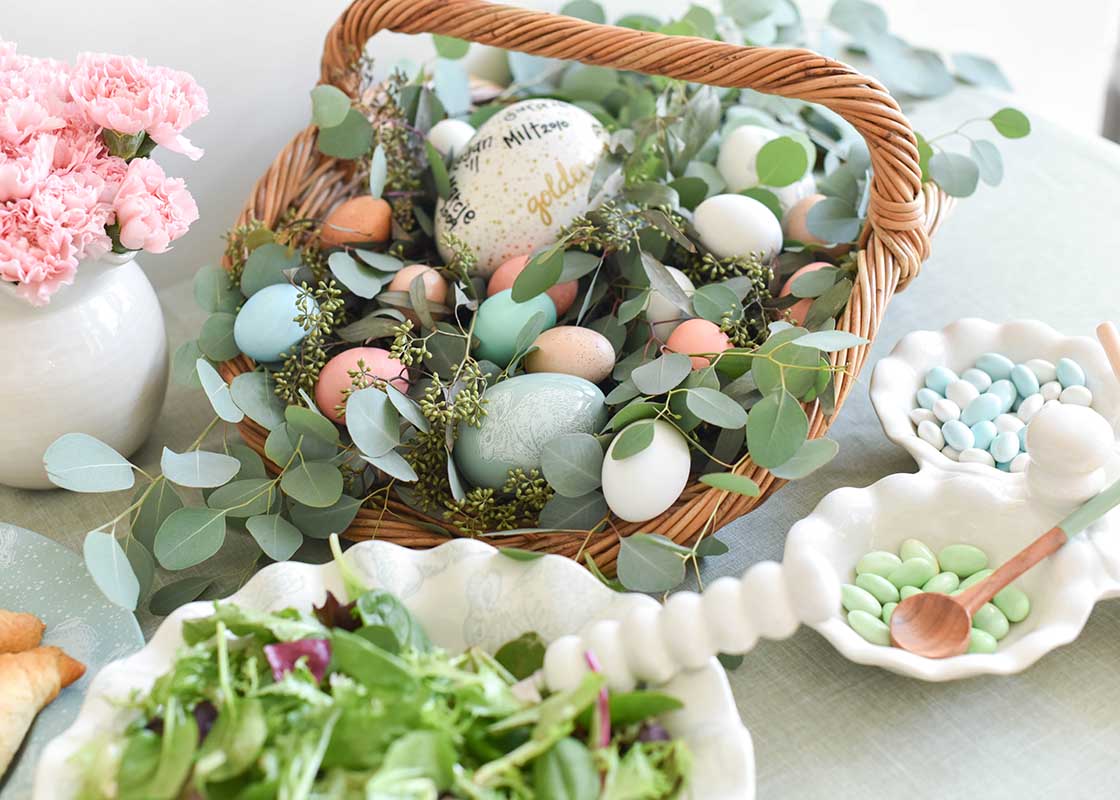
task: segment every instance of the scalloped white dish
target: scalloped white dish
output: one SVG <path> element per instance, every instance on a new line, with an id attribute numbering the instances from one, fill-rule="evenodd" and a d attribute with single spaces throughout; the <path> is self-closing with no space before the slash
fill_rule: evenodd
<path id="1" fill-rule="evenodd" d="M 785 563 L 801 561 L 830 572 L 842 583 L 854 582 L 856 561 L 866 552 L 877 549 L 896 552 L 903 539 L 914 537 L 924 541 L 936 552 L 946 545 L 961 542 L 977 545 L 987 553 L 993 565 L 998 565 L 1057 522 L 1063 514 L 1029 501 L 1022 483 L 1008 483 L 1003 472 L 983 477 L 925 469 L 918 473 L 891 475 L 864 489 L 844 488 L 830 492 L 810 515 L 793 526 L 786 541 Z M 1010 674 L 1022 671 L 1050 651 L 1077 638 L 1097 600 L 1120 595 L 1120 544 L 1117 540 L 1119 516 L 1114 512 L 1071 540 L 1055 554 L 1021 577 L 1015 584 L 1029 595 L 1032 607 L 1028 618 L 1013 626 L 994 654 L 968 654 L 946 659 L 927 659 L 899 649 L 868 643 L 847 624 L 837 591 L 832 617 L 812 626 L 848 659 L 928 681 L 945 681 L 985 674 Z"/>
<path id="2" fill-rule="evenodd" d="M 644 595 L 614 593 L 571 560 L 551 555 L 523 563 L 500 554 L 496 549 L 477 541 L 455 540 L 429 551 L 413 551 L 383 542 L 365 542 L 347 550 L 347 558 L 371 585 L 397 594 L 419 619 L 435 644 L 454 652 L 476 645 L 491 651 L 525 632 L 536 631 L 549 641 L 600 620 L 619 620 L 638 606 L 658 604 Z M 683 701 L 685 707 L 661 720 L 672 734 L 687 741 L 694 757 L 691 800 L 750 800 L 756 792 L 752 739 L 739 718 L 724 670 L 714 658 L 701 668 L 681 674 L 660 688 Z M 108 665 L 95 677 L 74 726 L 48 745 L 37 768 L 34 800 L 65 800 L 78 797 L 79 775 L 73 756 L 90 740 L 122 731 L 132 717 L 115 702 L 145 688 L 170 667 L 181 642 L 182 620 L 209 614 L 214 604 L 201 601 L 181 607 L 164 622 L 146 647 L 135 655 Z M 277 610 L 291 606 L 306 608 L 322 602 L 328 590 L 341 595 L 342 583 L 337 566 L 283 562 L 265 568 L 228 600 L 252 609 Z"/>
<path id="3" fill-rule="evenodd" d="M 904 336 L 886 357 L 876 364 L 870 384 L 871 400 L 887 437 L 907 450 L 920 466 L 929 465 L 951 472 L 990 476 L 1009 483 L 1023 483 L 1023 474 L 1004 473 L 986 465 L 954 462 L 918 436 L 908 414 L 916 405 L 915 394 L 923 386 L 926 372 L 934 366 L 945 366 L 958 373 L 973 366 L 980 355 L 989 352 L 1003 353 L 1017 363 L 1038 357 L 1055 363 L 1062 357 L 1072 358 L 1085 369 L 1088 389 L 1093 393 L 1092 407 L 1106 419 L 1116 432 L 1120 429 L 1120 384 L 1114 377 L 1103 349 L 1096 340 L 1086 337 L 1064 335 L 1042 322 L 1031 320 L 1018 320 L 999 324 L 976 318 L 964 318 L 938 331 L 915 331 Z"/>

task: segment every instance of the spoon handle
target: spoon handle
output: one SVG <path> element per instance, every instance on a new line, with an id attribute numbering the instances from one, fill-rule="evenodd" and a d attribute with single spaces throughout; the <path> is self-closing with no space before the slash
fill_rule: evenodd
<path id="1" fill-rule="evenodd" d="M 1112 322 L 1103 322 L 1096 329 L 1098 339 L 1106 353 L 1115 376 L 1120 380 L 1120 333 Z"/>

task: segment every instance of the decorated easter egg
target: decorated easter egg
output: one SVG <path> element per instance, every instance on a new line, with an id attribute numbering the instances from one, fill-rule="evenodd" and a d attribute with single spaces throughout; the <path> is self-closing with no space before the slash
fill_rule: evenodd
<path id="1" fill-rule="evenodd" d="M 536 99 L 514 103 L 485 122 L 450 169 L 451 193 L 438 201 L 436 209 L 436 239 L 443 259 L 450 259 L 449 237 L 455 237 L 468 245 L 478 258 L 477 272 L 487 277 L 505 261 L 554 242 L 561 229 L 578 216 L 595 207 L 602 198 L 614 190 L 616 181 L 589 200 L 588 193 L 595 169 L 604 154 L 609 136 L 601 124 L 589 113 L 573 105 L 556 100 Z"/>
<path id="2" fill-rule="evenodd" d="M 372 347 L 355 347 L 342 352 L 330 359 L 322 369 L 315 387 L 315 401 L 324 415 L 336 422 L 342 422 L 344 414 L 339 412 L 339 407 L 344 405 L 351 392 L 374 384 L 377 378 L 389 383 L 402 392 L 407 392 L 409 385 L 406 368 L 400 361 L 391 357 L 386 349 Z"/>
<path id="3" fill-rule="evenodd" d="M 832 266 L 827 262 L 813 262 L 800 268 L 790 276 L 781 289 L 780 297 L 791 295 L 794 281 L 804 274 L 814 272 L 822 268 Z M 813 298 L 802 298 L 787 310 L 794 325 L 801 325 L 805 320 L 813 301 Z"/>
<path id="4" fill-rule="evenodd" d="M 445 119 L 436 123 L 430 130 L 428 134 L 428 140 L 439 153 L 444 156 L 461 153 L 475 134 L 475 128 L 465 121 L 453 119 Z"/>
<path id="5" fill-rule="evenodd" d="M 536 373 L 517 376 L 496 384 L 485 391 L 486 411 L 478 428 L 462 423 L 453 453 L 455 462 L 464 478 L 473 486 L 499 488 L 505 483 L 509 470 L 518 467 L 526 471 L 540 468 L 540 454 L 546 443 L 563 434 L 576 432 L 597 433 L 606 424 L 607 410 L 603 393 L 592 383 L 576 376 L 550 373 Z"/>
<path id="6" fill-rule="evenodd" d="M 691 319 L 680 323 L 667 340 L 666 345 L 667 349 L 673 352 L 686 354 L 703 353 L 719 353 L 732 347 L 730 339 L 716 324 L 704 319 Z M 702 356 L 692 355 L 691 360 L 693 370 L 702 369 L 710 364 L 710 360 Z"/>
<path id="7" fill-rule="evenodd" d="M 425 290 L 425 296 L 430 302 L 442 305 L 446 304 L 448 289 L 448 283 L 438 271 L 429 266 L 421 264 L 413 264 L 402 268 L 392 279 L 387 288 L 392 291 L 409 292 L 412 283 L 418 276 L 422 277 Z"/>
<path id="8" fill-rule="evenodd" d="M 515 354 L 518 334 L 535 313 L 542 312 L 545 316 L 545 329 L 550 328 L 556 324 L 556 307 L 546 294 L 540 294 L 523 303 L 517 303 L 512 298 L 512 290 L 505 290 L 485 300 L 480 306 L 475 318 L 473 335 L 480 341 L 474 352 L 478 359 L 491 361 L 503 367 L 509 364 Z"/>
<path id="9" fill-rule="evenodd" d="M 573 326 L 560 326 L 545 331 L 539 335 L 532 345 L 537 348 L 526 357 L 524 363 L 526 371 L 533 373 L 559 373 L 577 376 L 596 384 L 611 374 L 615 364 L 615 352 L 609 340 L 601 334 L 589 328 Z"/>
<path id="10" fill-rule="evenodd" d="M 688 482 L 691 460 L 687 440 L 677 429 L 663 420 L 642 420 L 630 425 L 653 425 L 653 440 L 644 450 L 618 461 L 612 456 L 621 436 L 616 436 L 612 441 L 602 465 L 602 492 L 611 511 L 625 521 L 636 522 L 652 519 L 670 508 L 677 500 Z"/>
<path id="11" fill-rule="evenodd" d="M 739 192 L 760 186 L 774 193 L 778 198 L 784 213 L 801 199 L 816 190 L 816 184 L 811 172 L 811 164 L 800 179 L 789 185 L 778 187 L 762 185 L 757 172 L 757 155 L 766 144 L 780 137 L 780 133 L 758 125 L 741 125 L 730 132 L 721 144 L 717 161 L 717 168 L 731 192 Z"/>
<path id="12" fill-rule="evenodd" d="M 664 342 L 685 317 L 686 313 L 675 305 L 666 297 L 655 289 L 650 291 L 645 311 L 645 318 L 651 325 L 654 337 Z M 691 280 L 680 270 L 674 267 L 666 265 L 668 271 L 687 296 L 691 297 L 695 291 L 695 287 Z"/>
<path id="13" fill-rule="evenodd" d="M 366 195 L 348 199 L 331 211 L 324 222 L 321 231 L 321 243 L 327 247 L 334 247 L 349 243 L 360 244 L 389 241 L 391 225 L 391 208 L 385 200 Z"/>
<path id="14" fill-rule="evenodd" d="M 246 301 L 237 315 L 234 327 L 234 340 L 241 352 L 258 362 L 273 362 L 281 360 L 281 356 L 288 353 L 306 337 L 307 331 L 295 319 L 303 313 L 298 304 L 302 295 L 303 302 L 313 315 L 318 315 L 319 309 L 315 299 L 302 290 L 290 284 L 283 283 L 271 285 L 259 290 Z"/>
<path id="15" fill-rule="evenodd" d="M 510 259 L 502 263 L 490 277 L 487 288 L 487 295 L 491 296 L 507 289 L 511 289 L 515 280 L 528 264 L 530 256 L 522 255 Z M 552 299 L 556 307 L 558 316 L 562 315 L 572 306 L 578 293 L 578 281 L 569 281 L 551 286 L 545 293 Z"/>
<path id="16" fill-rule="evenodd" d="M 763 262 L 768 262 L 782 249 L 782 233 L 780 224 L 772 212 L 760 202 L 747 196 L 735 194 L 721 194 L 708 198 L 694 210 L 694 224 L 702 243 L 717 256 L 723 258 L 758 253 Z"/>

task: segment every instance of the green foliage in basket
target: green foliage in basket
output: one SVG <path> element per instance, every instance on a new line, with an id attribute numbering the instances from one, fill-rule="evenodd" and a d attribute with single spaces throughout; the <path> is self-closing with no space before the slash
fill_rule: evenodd
<path id="1" fill-rule="evenodd" d="M 157 565 L 173 573 L 206 563 L 223 547 L 232 529 L 255 540 L 260 555 L 242 573 L 182 577 L 150 595 L 149 609 L 163 615 L 221 581 L 239 583 L 264 559 L 287 560 L 309 539 L 344 531 L 363 506 L 391 519 L 396 499 L 428 515 L 431 532 L 451 536 L 451 528 L 498 543 L 512 534 L 615 536 L 600 483 L 605 449 L 616 438 L 612 459 L 630 458 L 651 445 L 655 420 L 667 421 L 688 440 L 694 478 L 729 495 L 756 496 L 760 487 L 735 471 L 748 457 L 781 479 L 802 479 L 837 455 L 835 442 L 809 439 L 805 404 L 818 402 L 831 414 L 833 353 L 865 342 L 836 328 L 859 270 L 853 247 L 866 223 L 871 167 L 867 148 L 850 124 L 826 108 L 746 90 L 725 90 L 509 52 L 510 85 L 496 88 L 493 99 L 473 105 L 463 58 L 471 49 L 467 42 L 436 36 L 437 59 L 425 65 L 401 63 L 379 83 L 366 62 L 360 103 L 326 84 L 311 92 L 311 114 L 323 154 L 353 161 L 355 186 L 392 205 L 392 236 L 383 246 L 323 248 L 317 235 L 320 221 L 298 218 L 291 209 L 272 227 L 256 219 L 229 232 L 229 270 L 205 267 L 195 279 L 195 300 L 210 314 L 197 340 L 183 344 L 172 359 L 175 380 L 203 388 L 217 416 L 185 451 L 164 450 L 160 473 L 150 476 L 99 442 L 78 434 L 62 437 L 47 454 L 47 467 L 57 484 L 78 491 L 116 491 L 143 479 L 126 510 L 87 535 L 85 560 L 100 588 L 116 603 L 132 609 L 152 590 Z M 618 195 L 568 224 L 555 242 L 537 251 L 513 284 L 513 300 L 525 302 L 561 283 L 579 281 L 579 294 L 559 323 L 591 328 L 610 340 L 617 360 L 604 386 L 611 417 L 601 432 L 562 434 L 544 445 L 540 470 L 513 470 L 499 489 L 469 486 L 452 458 L 460 426 L 479 425 L 487 411 L 486 389 L 519 373 L 545 323 L 534 316 L 518 334 L 515 357 L 503 368 L 472 355 L 474 314 L 487 293 L 469 246 L 450 239 L 451 258 L 441 260 L 434 247 L 433 208 L 450 191 L 449 164 L 425 138 L 432 125 L 451 116 L 478 126 L 506 104 L 535 96 L 562 99 L 591 112 L 610 133 L 609 151 L 592 180 L 592 193 L 609 181 L 621 180 Z M 666 21 L 642 14 L 614 20 L 617 25 L 744 44 L 807 46 L 829 55 L 863 60 L 904 102 L 941 95 L 958 82 L 1006 87 L 996 65 L 971 53 L 953 55 L 954 74 L 939 54 L 909 45 L 891 33 L 881 8 L 861 0 L 837 0 L 823 28 L 806 27 L 791 0 L 727 0 L 718 15 L 694 5 L 679 19 Z M 815 169 L 823 199 L 807 217 L 808 231 L 828 247 L 786 240 L 782 254 L 768 264 L 756 253 L 721 259 L 701 245 L 691 214 L 703 200 L 728 188 L 715 165 L 718 138 L 747 123 L 778 133 L 757 155 L 761 187 L 743 191 L 782 218 L 777 190 Z M 214 366 L 238 355 L 232 325 L 246 296 L 274 283 L 294 283 L 320 306 L 318 315 L 303 307 L 297 320 L 308 335 L 280 359 L 225 383 Z M 1008 140 L 1029 134 L 1029 120 L 1013 108 L 918 141 L 924 177 L 956 197 L 1003 179 L 999 149 L 971 132 L 986 124 Z M 713 536 L 718 503 L 689 548 L 648 532 L 623 538 L 616 579 L 607 579 L 585 552 L 586 565 L 611 587 L 662 593 L 678 585 L 698 559 L 719 557 L 728 547 Z M 325 361 L 342 347 L 376 341 L 411 370 L 412 388 L 406 395 L 358 365 L 346 396 L 342 429 L 323 416 L 310 397 Z M 643 311 L 655 290 L 687 315 L 717 324 L 734 345 L 694 371 L 687 355 L 661 352 Z M 407 291 L 384 291 L 398 271 L 412 263 L 435 264 L 452 288 L 444 307 L 430 303 L 419 278 Z M 203 444 L 247 416 L 269 432 L 263 451 L 280 471 L 272 476 L 256 452 L 224 435 L 217 446 Z M 563 12 L 601 23 L 607 15 L 593 0 L 575 0 Z M 831 266 L 797 277 L 787 298 L 777 292 L 800 266 L 823 259 Z M 698 287 L 686 296 L 664 265 L 677 265 Z M 785 310 L 800 300 L 812 301 L 801 326 L 790 324 Z M 967 153 L 943 147 L 953 141 L 967 142 Z M 513 559 L 537 554 L 502 548 Z"/>

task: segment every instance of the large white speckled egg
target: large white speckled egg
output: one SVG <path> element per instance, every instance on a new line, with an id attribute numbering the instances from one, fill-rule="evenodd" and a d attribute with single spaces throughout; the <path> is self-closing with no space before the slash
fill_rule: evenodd
<path id="1" fill-rule="evenodd" d="M 654 518 L 672 506 L 682 493 L 688 481 L 691 464 L 689 446 L 684 436 L 673 426 L 662 420 L 649 421 L 643 420 L 631 425 L 654 425 L 653 440 L 644 450 L 623 459 L 615 460 L 613 454 L 620 437 L 616 436 L 609 447 L 602 466 L 602 490 L 608 506 L 615 515 L 626 521 L 637 522 Z"/>
<path id="2" fill-rule="evenodd" d="M 591 114 L 569 103 L 546 99 L 522 101 L 508 107 L 483 124 L 451 166 L 451 196 L 439 199 L 436 209 L 436 239 L 442 257 L 449 259 L 448 237 L 453 235 L 468 245 L 478 257 L 477 273 L 488 277 L 505 261 L 553 243 L 561 229 L 578 216 L 591 209 L 617 188 L 616 184 L 604 186 L 595 198 L 587 198 L 592 177 L 609 141 L 608 133 Z"/>

